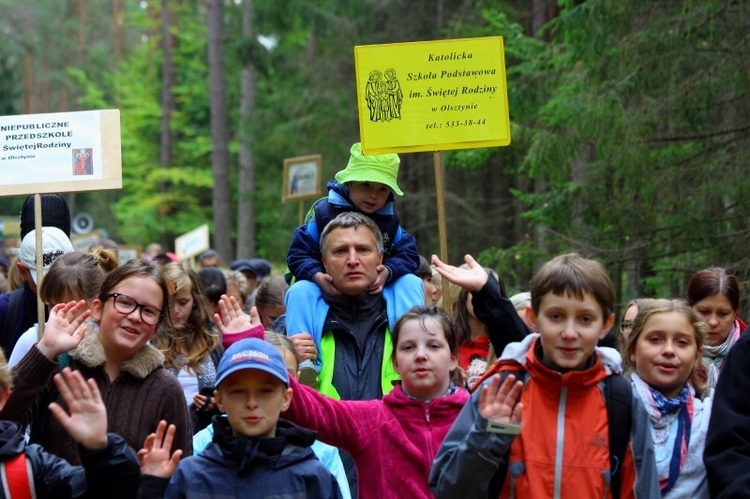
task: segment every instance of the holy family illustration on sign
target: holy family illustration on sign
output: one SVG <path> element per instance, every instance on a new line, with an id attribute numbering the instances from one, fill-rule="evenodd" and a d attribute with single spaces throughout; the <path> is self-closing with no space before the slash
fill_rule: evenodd
<path id="1" fill-rule="evenodd" d="M 365 97 L 369 111 L 370 121 L 375 122 L 381 121 L 388 122 L 394 119 L 401 119 L 401 109 L 403 98 L 403 94 L 400 83 L 393 68 L 388 68 L 383 72 L 376 70 L 372 70 L 369 75 L 368 80 L 365 86 Z"/>

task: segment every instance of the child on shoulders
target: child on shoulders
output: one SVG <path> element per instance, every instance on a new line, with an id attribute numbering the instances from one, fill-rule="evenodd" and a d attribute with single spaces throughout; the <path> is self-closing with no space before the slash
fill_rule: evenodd
<path id="1" fill-rule="evenodd" d="M 397 182 L 400 160 L 397 154 L 382 154 L 364 155 L 360 143 L 354 143 L 350 150 L 350 157 L 347 167 L 335 174 L 335 180 L 328 183 L 328 196 L 315 204 L 308 222 L 295 230 L 287 257 L 289 272 L 298 282 L 287 291 L 286 303 L 291 309 L 286 318 L 287 332 L 289 336 L 305 334 L 297 339 L 313 340 L 313 332 L 308 330 L 300 315 L 293 312 L 295 306 L 302 302 L 312 304 L 321 293 L 336 296 L 341 295 L 324 268 L 322 261 L 323 252 L 320 247 L 320 236 L 325 226 L 339 214 L 353 211 L 361 213 L 371 218 L 383 234 L 384 246 L 383 262 L 378 267 L 378 276 L 368 289 L 371 294 L 381 294 L 385 285 L 408 286 L 398 280 L 402 277 L 415 272 L 419 266 L 419 255 L 414 238 L 401 228 L 399 218 L 393 206 L 394 195 L 403 196 Z M 305 360 L 301 363 L 302 380 L 305 384 L 317 386 L 316 377 L 320 368 L 319 359 L 315 365 L 306 357 L 305 352 L 299 352 Z"/>

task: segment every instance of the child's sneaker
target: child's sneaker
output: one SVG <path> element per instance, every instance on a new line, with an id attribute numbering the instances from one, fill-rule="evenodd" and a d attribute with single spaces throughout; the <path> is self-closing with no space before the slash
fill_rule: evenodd
<path id="1" fill-rule="evenodd" d="M 302 361 L 299 365 L 300 377 L 299 382 L 305 385 L 309 386 L 313 388 L 318 388 L 319 386 L 318 372 L 314 364 L 311 360 L 307 359 Z"/>

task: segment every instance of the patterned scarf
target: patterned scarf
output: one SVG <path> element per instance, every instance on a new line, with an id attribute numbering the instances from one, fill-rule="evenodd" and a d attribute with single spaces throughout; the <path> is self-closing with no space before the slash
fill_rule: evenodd
<path id="1" fill-rule="evenodd" d="M 646 407 L 651 423 L 651 429 L 657 462 L 657 469 L 662 495 L 666 494 L 672 488 L 678 477 L 688 453 L 692 419 L 693 419 L 693 389 L 686 383 L 678 395 L 673 398 L 667 398 L 658 391 L 643 381 L 634 372 L 631 376 L 631 381 L 641 399 Z"/>
<path id="2" fill-rule="evenodd" d="M 727 354 L 732 347 L 739 338 L 742 331 L 739 323 L 739 319 L 736 318 L 733 323 L 726 338 L 722 344 L 715 346 L 703 345 L 703 356 L 712 362 L 720 372 L 723 366 Z"/>

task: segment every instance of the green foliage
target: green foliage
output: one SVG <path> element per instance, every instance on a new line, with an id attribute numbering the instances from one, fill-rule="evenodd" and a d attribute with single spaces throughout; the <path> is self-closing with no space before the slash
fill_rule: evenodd
<path id="1" fill-rule="evenodd" d="M 256 168 L 255 211 L 258 255 L 282 263 L 298 216 L 298 203 L 280 204 L 283 158 L 315 153 L 324 154 L 323 180 L 330 179 L 346 162 L 349 145 L 359 139 L 352 50 L 355 45 L 477 36 L 503 36 L 513 145 L 506 148 L 467 149 L 444 153 L 450 255 L 473 253 L 504 276 L 511 289 L 522 290 L 539 264 L 554 254 L 574 250 L 606 262 L 621 287 L 620 294 L 659 295 L 678 294 L 691 272 L 705 265 L 725 265 L 750 283 L 750 265 L 746 257 L 750 208 L 743 200 L 750 188 L 746 165 L 750 162 L 750 51 L 746 42 L 750 9 L 743 1 L 560 0 L 559 13 L 537 35 L 530 32 L 532 2 L 486 0 L 288 0 L 254 0 L 253 23 L 257 34 L 274 35 L 279 42 L 271 51 L 241 34 L 242 4 L 225 2 L 225 49 L 228 105 L 232 130 L 231 153 L 236 156 L 241 140 L 249 140 Z M 68 91 L 79 108 L 119 108 L 122 115 L 123 191 L 82 195 L 78 204 L 111 225 L 108 232 L 130 245 L 174 237 L 211 220 L 211 149 L 204 4 L 172 1 L 176 108 L 171 118 L 174 143 L 170 168 L 159 167 L 162 51 L 159 2 L 126 3 L 126 55 L 115 61 L 107 31 L 110 1 L 88 0 L 87 46 L 83 63 L 75 61 L 77 30 L 70 2 L 0 0 L 7 14 L 0 26 L 10 42 L 0 46 L 0 105 L 10 112 L 23 112 L 21 94 L 12 92 L 26 52 L 47 72 L 38 89 L 51 85 Z M 426 255 L 438 245 L 431 154 L 404 155 L 399 181 L 408 193 L 397 202 L 402 221 Z M 239 73 L 249 60 L 256 66 L 256 104 L 248 123 L 239 122 Z M 45 111 L 57 111 L 54 91 Z M 231 181 L 236 186 L 236 165 L 232 164 Z"/>

